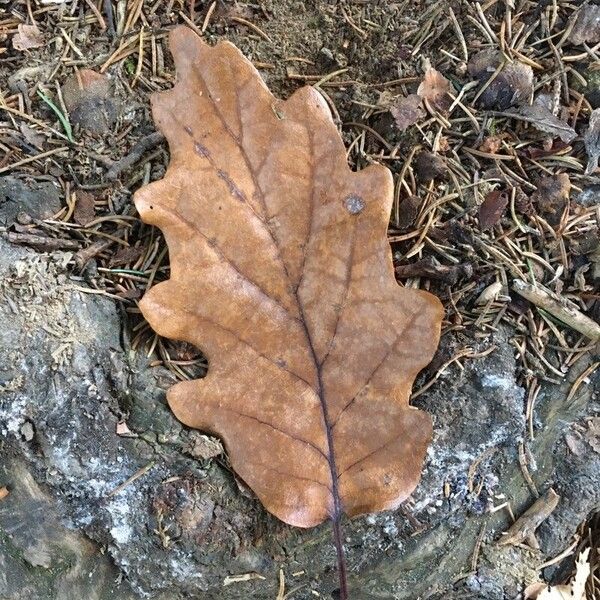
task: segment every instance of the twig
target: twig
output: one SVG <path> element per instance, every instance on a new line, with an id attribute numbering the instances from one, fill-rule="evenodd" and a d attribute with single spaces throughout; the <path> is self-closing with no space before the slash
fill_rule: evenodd
<path id="1" fill-rule="evenodd" d="M 107 499 L 117 494 L 122 491 L 125 487 L 129 485 L 149 471 L 155 465 L 155 461 L 152 461 L 140 469 L 130 477 L 107 494 L 105 498 Z"/>
<path id="2" fill-rule="evenodd" d="M 400 265 L 394 268 L 398 278 L 421 277 L 425 277 L 432 279 L 440 280 L 453 286 L 459 279 L 472 277 L 473 273 L 473 267 L 471 263 L 466 262 L 449 266 L 440 264 L 437 260 L 432 257 L 428 257 L 416 262 L 405 265 Z"/>
<path id="3" fill-rule="evenodd" d="M 560 497 L 551 487 L 545 494 L 536 500 L 532 506 L 518 518 L 516 522 L 509 528 L 505 535 L 497 543 L 501 545 L 518 544 L 526 540 L 531 542 L 535 546 L 536 542 L 534 536 L 535 531 L 544 520 L 552 513 L 559 503 Z"/>
<path id="4" fill-rule="evenodd" d="M 520 279 L 515 279 L 513 282 L 513 290 L 537 306 L 545 310 L 552 315 L 568 326 L 595 341 L 600 340 L 600 325 L 576 309 L 573 305 L 550 290 L 539 285 L 535 286 Z"/>
<path id="5" fill-rule="evenodd" d="M 133 147 L 129 154 L 114 163 L 109 169 L 107 173 L 107 179 L 112 180 L 116 180 L 122 172 L 127 170 L 133 166 L 142 156 L 147 151 L 159 144 L 164 140 L 163 134 L 159 132 L 154 132 L 138 141 Z"/>
<path id="6" fill-rule="evenodd" d="M 14 244 L 22 244 L 34 247 L 44 251 L 52 251 L 62 249 L 75 250 L 79 249 L 80 244 L 77 240 L 56 238 L 33 234 L 13 232 L 7 232 L 2 235 L 9 241 Z"/>

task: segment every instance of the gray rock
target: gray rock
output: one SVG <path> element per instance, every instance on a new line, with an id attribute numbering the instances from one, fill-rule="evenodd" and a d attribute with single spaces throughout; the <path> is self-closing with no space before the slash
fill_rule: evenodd
<path id="1" fill-rule="evenodd" d="M 0 507 L 0 598 L 159 598 L 177 600 L 192 596 L 210 600 L 271 599 L 276 596 L 282 567 L 288 592 L 295 587 L 294 600 L 330 597 L 336 587 L 335 556 L 328 524 L 311 530 L 291 529 L 267 514 L 219 456 L 197 460 L 197 434 L 179 425 L 166 406 L 164 392 L 174 381 L 166 369 L 149 369 L 143 353 L 130 350 L 124 325 L 112 300 L 75 290 L 68 277 L 68 255 L 57 253 L 49 256 L 13 247 L 0 239 L 0 462 L 0 485 L 11 489 Z M 434 416 L 435 436 L 419 488 L 400 510 L 359 518 L 343 523 L 352 596 L 360 600 L 434 598 L 515 598 L 538 574 L 534 567 L 565 547 L 578 524 L 599 506 L 600 494 L 600 459 L 594 451 L 575 459 L 567 453 L 563 437 L 593 412 L 593 381 L 583 384 L 567 404 L 564 397 L 575 379 L 587 366 L 581 358 L 561 386 L 547 385 L 537 400 L 535 441 L 527 441 L 523 391 L 517 383 L 510 329 L 503 328 L 487 339 L 471 340 L 444 336 L 438 366 L 466 344 L 480 352 L 495 344 L 496 351 L 480 359 L 467 361 L 462 371 L 451 365 L 416 403 Z M 523 440 L 531 456 L 529 471 L 540 491 L 552 485 L 563 498 L 555 513 L 539 530 L 540 551 L 494 544 L 510 523 L 506 511 L 490 512 L 490 508 L 508 500 L 517 516 L 535 500 L 519 468 L 518 445 Z M 254 573 L 257 577 L 223 586 L 227 576 Z M 117 435 L 116 424 L 125 420 L 131 433 L 127 437 Z M 435 365 L 422 376 L 417 388 L 435 374 Z"/>
<path id="2" fill-rule="evenodd" d="M 40 219 L 49 218 L 61 208 L 59 188 L 51 182 L 45 181 L 40 182 L 30 179 L 22 179 L 12 176 L 0 177 L 0 226 L 9 226 L 16 222 L 18 216 L 23 213 L 34 219 Z"/>

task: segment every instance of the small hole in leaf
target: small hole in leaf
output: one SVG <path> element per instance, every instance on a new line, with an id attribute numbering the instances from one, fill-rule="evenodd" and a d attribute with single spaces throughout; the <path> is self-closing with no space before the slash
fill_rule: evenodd
<path id="1" fill-rule="evenodd" d="M 345 199 L 344 203 L 346 208 L 350 214 L 359 214 L 363 210 L 365 206 L 365 202 L 360 196 L 354 195 L 350 195 Z"/>

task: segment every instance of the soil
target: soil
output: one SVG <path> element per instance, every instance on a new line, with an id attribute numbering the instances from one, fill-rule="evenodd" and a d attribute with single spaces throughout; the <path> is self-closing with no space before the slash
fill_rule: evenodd
<path id="1" fill-rule="evenodd" d="M 600 458 L 597 428 L 599 383 L 597 345 L 511 291 L 510 281 L 524 273 L 567 298 L 592 319 L 599 316 L 598 174 L 584 172 L 587 159 L 583 138 L 595 100 L 594 54 L 566 42 L 560 56 L 583 54 L 578 61 L 559 63 L 544 39 L 566 28 L 578 3 L 516 2 L 513 31 L 532 29 L 516 55 L 534 64 L 536 92 L 553 93 L 561 107 L 555 113 L 574 127 L 578 136 L 570 145 L 522 121 L 479 109 L 472 86 L 464 94 L 465 111 L 442 118 L 433 112 L 401 132 L 390 109 L 416 89 L 431 64 L 459 90 L 469 82 L 461 35 L 470 53 L 496 44 L 507 3 L 485 3 L 482 21 L 474 3 L 351 1 L 196 2 L 195 6 L 175 1 L 24 3 L 19 0 L 0 0 L 0 227 L 0 478 L 0 563 L 0 599 L 142 598 L 279 599 L 336 598 L 335 554 L 328 525 L 309 530 L 292 529 L 269 515 L 232 471 L 218 440 L 180 426 L 165 404 L 165 390 L 179 379 L 202 376 L 208 366 L 198 350 L 154 336 L 135 305 L 148 285 L 168 277 L 168 254 L 160 233 L 141 224 L 130 199 L 138 186 L 163 176 L 170 156 L 150 117 L 150 94 L 171 87 L 176 73 L 167 47 L 167 32 L 178 23 L 191 24 L 211 43 L 228 38 L 252 60 L 274 93 L 285 98 L 304 83 L 317 85 L 330 105 L 356 169 L 381 161 L 393 171 L 398 190 L 388 233 L 398 266 L 413 269 L 400 283 L 430 288 L 448 309 L 439 353 L 416 382 L 414 404 L 433 415 L 435 435 L 419 487 L 398 511 L 362 517 L 343 523 L 352 598 L 359 600 L 437 598 L 519 599 L 530 582 L 566 580 L 575 551 L 587 543 L 600 503 Z M 503 532 L 550 486 L 561 496 L 558 507 L 537 530 L 538 547 L 498 544 Z M 555 223 L 544 219 L 544 198 L 532 196 L 540 177 L 567 173 L 571 187 L 552 204 Z M 515 190 L 486 233 L 479 228 L 478 209 L 491 190 Z M 13 43 L 19 24 L 36 22 L 45 44 L 20 51 Z M 435 173 L 423 177 L 418 166 L 421 149 L 437 159 Z M 494 156 L 513 152 L 520 158 L 515 164 Z M 565 560 L 542 566 L 573 545 Z M 484 137 L 500 144 L 498 150 L 484 149 Z M 76 81 L 93 81 L 81 95 Z M 563 66 L 577 66 L 567 78 Z"/>

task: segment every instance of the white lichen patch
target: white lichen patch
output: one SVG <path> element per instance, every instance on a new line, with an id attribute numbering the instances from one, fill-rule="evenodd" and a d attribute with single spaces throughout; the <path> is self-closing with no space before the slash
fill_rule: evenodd
<path id="1" fill-rule="evenodd" d="M 3 408 L 0 411 L 0 431 L 4 437 L 10 433 L 11 434 L 17 435 L 21 427 L 25 421 L 25 412 L 27 403 L 25 399 L 20 398 L 3 404 Z"/>
<path id="2" fill-rule="evenodd" d="M 507 376 L 489 373 L 483 375 L 481 379 L 481 383 L 483 387 L 501 389 L 507 391 L 514 391 L 516 386 L 515 385 L 514 376 Z"/>
<path id="3" fill-rule="evenodd" d="M 131 540 L 133 533 L 133 529 L 131 525 L 131 506 L 126 493 L 112 498 L 107 504 L 106 508 L 110 515 L 112 520 L 112 526 L 110 529 L 110 533 L 115 543 L 121 545 L 126 544 Z"/>

